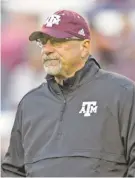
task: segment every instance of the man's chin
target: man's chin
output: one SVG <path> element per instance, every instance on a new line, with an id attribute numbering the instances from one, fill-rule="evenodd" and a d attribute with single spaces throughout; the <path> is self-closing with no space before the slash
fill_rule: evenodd
<path id="1" fill-rule="evenodd" d="M 54 69 L 53 67 L 53 69 L 49 67 L 45 67 L 44 65 L 44 69 L 47 74 L 51 75 L 56 76 L 60 74 L 60 69 Z"/>

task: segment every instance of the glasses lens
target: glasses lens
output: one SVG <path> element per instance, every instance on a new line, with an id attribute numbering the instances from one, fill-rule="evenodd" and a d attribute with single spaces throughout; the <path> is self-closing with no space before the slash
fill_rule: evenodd
<path id="1" fill-rule="evenodd" d="M 53 38 L 47 37 L 49 38 L 42 37 L 44 38 L 40 38 L 36 40 L 37 45 L 41 48 L 46 44 L 48 40 L 49 40 L 51 44 L 55 44 L 62 43 L 69 41 L 81 41 L 84 39 L 74 38 L 65 38 L 61 39 L 52 37 Z"/>

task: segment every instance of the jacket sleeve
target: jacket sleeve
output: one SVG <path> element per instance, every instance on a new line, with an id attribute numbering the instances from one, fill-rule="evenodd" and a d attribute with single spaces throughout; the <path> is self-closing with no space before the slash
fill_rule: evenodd
<path id="1" fill-rule="evenodd" d="M 125 89 L 123 97 L 123 106 L 121 109 L 121 113 L 120 117 L 121 123 L 120 125 L 121 129 L 121 136 L 124 147 L 125 155 L 128 167 L 126 174 L 126 177 L 135 177 L 135 85 L 131 86 L 126 88 L 125 86 Z"/>
<path id="2" fill-rule="evenodd" d="M 19 104 L 17 111 L 13 127 L 11 133 L 10 142 L 7 153 L 6 154 L 2 163 L 1 168 L 1 176 L 4 177 L 27 177 L 25 176 L 24 161 L 24 151 L 22 146 L 21 129 L 21 117 L 22 113 Z"/>

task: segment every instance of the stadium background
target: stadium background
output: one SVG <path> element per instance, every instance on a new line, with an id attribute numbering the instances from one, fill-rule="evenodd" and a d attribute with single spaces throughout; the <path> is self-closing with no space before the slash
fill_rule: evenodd
<path id="1" fill-rule="evenodd" d="M 68 0 L 70 1 L 56 0 L 3 0 L 1 2 L 1 116 L 0 123 L 1 145 L 1 160 L 8 147 L 11 129 L 12 127 L 17 106 L 22 97 L 29 91 L 39 85 L 40 85 L 46 75 L 42 67 L 40 56 L 40 51 L 36 45 L 28 41 L 28 37 L 31 32 L 41 27 L 48 15 L 52 14 L 55 11 L 61 9 L 70 9 L 78 12 L 86 18 L 91 28 L 92 39 L 91 50 L 92 55 L 99 61 L 103 68 L 115 72 L 117 72 L 126 76 L 135 81 L 135 0 Z"/>

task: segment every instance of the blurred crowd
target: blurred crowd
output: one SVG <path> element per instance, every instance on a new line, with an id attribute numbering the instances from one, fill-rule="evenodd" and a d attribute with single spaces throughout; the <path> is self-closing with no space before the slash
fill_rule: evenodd
<path id="1" fill-rule="evenodd" d="M 7 141 L 5 144 L 5 138 L 9 138 L 10 130 L 12 126 L 14 118 L 14 114 L 16 110 L 18 104 L 21 99 L 27 92 L 36 87 L 40 85 L 45 79 L 46 74 L 43 69 L 41 60 L 40 55 L 40 50 L 34 43 L 30 43 L 28 39 L 30 33 L 36 29 L 40 28 L 47 15 L 52 12 L 51 6 L 44 6 L 44 14 L 42 6 L 42 12 L 40 12 L 40 8 L 38 11 L 30 10 L 23 8 L 23 10 L 15 10 L 15 8 L 11 8 L 11 4 L 7 1 L 2 0 L 1 3 L 2 7 L 1 16 L 1 64 L 1 105 L 2 115 L 1 119 L 0 132 L 3 133 L 2 138 L 3 139 L 2 144 L 1 150 L 3 154 L 7 148 Z M 80 3 L 79 9 L 74 7 L 70 4 L 70 9 L 78 12 L 88 19 L 87 20 L 90 26 L 91 34 L 91 52 L 93 56 L 97 59 L 103 68 L 126 76 L 131 79 L 135 81 L 135 0 L 79 0 L 74 2 L 78 4 Z M 58 7 L 62 10 L 61 2 L 63 1 L 58 0 L 54 0 Z M 28 7 L 27 2 L 23 1 Z M 66 8 L 64 9 L 68 9 L 68 2 Z M 40 0 L 39 3 L 39 8 L 40 6 Z M 81 5 L 84 3 L 84 6 Z"/>
<path id="2" fill-rule="evenodd" d="M 91 28 L 92 36 L 92 54 L 96 56 L 96 57 L 100 62 L 101 66 L 106 69 L 124 75 L 129 78 L 135 81 L 135 1 L 125 0 L 107 0 L 97 5 L 97 7 L 90 12 L 88 12 L 88 20 L 90 24 Z"/>

